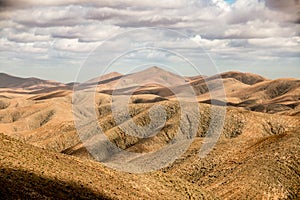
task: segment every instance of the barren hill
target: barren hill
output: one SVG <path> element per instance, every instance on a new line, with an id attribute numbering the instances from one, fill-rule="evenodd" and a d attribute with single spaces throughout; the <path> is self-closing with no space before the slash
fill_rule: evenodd
<path id="1" fill-rule="evenodd" d="M 259 75 L 250 73 L 244 73 L 232 71 L 230 72 L 226 72 L 219 75 L 224 79 L 229 78 L 233 78 L 245 84 L 249 85 L 253 85 L 259 83 L 267 80 L 269 80 Z"/>
<path id="2" fill-rule="evenodd" d="M 45 88 L 61 86 L 64 86 L 64 84 L 58 82 L 52 81 L 48 81 L 40 79 L 34 78 L 21 78 L 9 75 L 4 73 L 0 73 L 0 88 L 8 88 L 12 89 L 13 88 L 20 89 L 33 90 Z"/>
<path id="3" fill-rule="evenodd" d="M 181 93 L 185 91 L 188 86 L 192 87 L 200 103 L 211 103 L 212 97 L 216 97 L 217 102 L 218 98 L 229 106 L 242 107 L 253 111 L 271 113 L 280 113 L 285 114 L 298 115 L 299 111 L 299 104 L 300 94 L 299 90 L 300 86 L 300 81 L 296 79 L 283 79 L 271 80 L 255 74 L 236 72 L 228 72 L 208 77 L 203 76 L 187 77 L 182 78 L 175 74 L 166 71 L 157 67 L 154 67 L 135 73 L 123 76 L 120 76 L 116 79 L 107 79 L 104 84 L 99 84 L 98 91 L 103 93 L 110 94 L 114 93 L 117 94 L 144 94 L 157 95 L 171 100 L 174 99 L 174 91 Z M 142 84 L 138 87 L 136 83 Z"/>
<path id="4" fill-rule="evenodd" d="M 211 194 L 202 190 L 197 186 L 180 179 L 159 173 L 137 175 L 114 171 L 107 168 L 97 162 L 86 160 L 82 160 L 75 157 L 68 156 L 61 154 L 47 151 L 21 142 L 0 134 L 0 193 L 2 199 L 63 199 L 119 199 L 123 198 L 136 199 L 187 199 L 191 198 L 202 199 L 216 199 Z"/>
<path id="5" fill-rule="evenodd" d="M 192 87 L 200 103 L 207 103 L 223 101 L 220 105 L 225 104 L 236 107 L 242 107 L 253 111 L 271 113 L 279 113 L 291 115 L 299 115 L 300 81 L 296 79 L 284 79 L 270 80 L 256 74 L 236 72 L 228 72 L 208 77 L 204 76 L 183 77 L 156 67 L 152 67 L 136 73 L 125 75 L 115 72 L 99 77 L 90 80 L 79 87 L 88 88 L 96 87 L 99 93 L 113 94 L 156 95 L 160 98 L 174 100 L 174 90 L 178 93 L 184 93 L 188 87 Z M 22 95 L 27 93 L 37 95 L 34 97 L 29 97 L 38 99 L 59 96 L 65 96 L 73 91 L 73 86 L 77 87 L 79 84 L 75 84 L 65 85 L 57 82 L 40 80 L 36 78 L 27 78 L 27 79 L 10 76 L 6 74 L 0 74 L 0 88 L 2 87 L 1 93 L 18 94 Z M 141 99 L 141 103 L 149 101 Z"/>
<path id="6" fill-rule="evenodd" d="M 87 81 L 85 82 L 87 83 L 102 84 L 104 84 L 108 82 L 112 82 L 111 81 L 120 79 L 122 76 L 122 74 L 117 72 L 113 72 L 106 74 L 99 77 L 94 78 Z"/>
<path id="7" fill-rule="evenodd" d="M 98 84 L 92 104 L 85 104 L 84 99 L 72 99 L 72 86 L 64 86 L 56 85 L 35 90 L 27 89 L 15 94 L 12 87 L 10 92 L 0 90 L 0 132 L 5 134 L 0 136 L 0 183 L 9 187 L 2 187 L 1 194 L 18 198 L 57 198 L 62 199 L 71 198 L 156 199 L 208 199 L 220 198 L 225 199 L 295 199 L 299 198 L 300 178 L 299 148 L 300 142 L 300 105 L 300 82 L 296 79 L 286 79 L 269 80 L 258 75 L 236 72 L 230 72 L 210 77 L 199 76 L 183 79 L 177 75 L 155 67 L 129 75 L 111 74 L 80 89 L 84 92 L 90 92 L 90 88 Z M 78 113 L 71 109 L 78 101 L 88 106 L 85 114 L 92 110 L 96 110 L 97 124 L 109 139 L 120 148 L 129 152 L 142 153 L 154 152 L 173 142 L 179 134 L 184 141 L 191 139 L 192 122 L 199 121 L 194 141 L 185 153 L 172 164 L 156 172 L 138 175 L 112 170 L 97 162 L 79 138 L 73 119 Z M 151 125 L 150 110 L 157 105 L 166 110 L 166 121 L 157 134 L 146 138 L 140 138 L 136 130 L 131 128 L 131 121 L 120 111 L 120 119 L 117 124 L 111 105 L 114 100 L 112 93 L 118 97 L 130 94 L 128 105 L 130 118 L 139 126 Z M 205 158 L 199 158 L 199 152 L 202 147 L 211 143 L 205 139 L 211 127 L 213 132 L 217 130 L 214 126 L 210 126 L 212 122 L 212 113 L 222 113 L 225 104 L 217 104 L 217 99 L 211 99 L 211 91 L 218 97 L 223 91 L 226 95 L 227 104 L 224 124 L 218 142 Z M 195 91 L 199 113 L 192 109 L 181 118 L 181 106 L 171 91 L 184 92 L 187 84 Z M 121 155 L 117 153 L 107 155 L 103 159 L 114 159 Z M 128 160 L 141 165 L 145 164 L 142 159 Z M 92 132 L 88 137 L 96 145 L 98 144 Z M 118 84 L 125 86 L 116 92 L 112 89 Z M 92 130 L 93 123 L 88 123 L 82 128 Z M 152 73 L 156 74 L 154 83 L 149 82 Z M 165 81 L 170 87 L 155 82 Z M 173 154 L 181 145 L 172 147 Z M 124 128 L 132 131 L 130 135 L 125 133 Z M 186 101 L 185 104 L 188 108 L 192 102 Z M 171 157 L 171 154 L 166 154 L 161 157 Z M 72 196 L 68 196 L 69 191 L 74 191 Z M 135 88 L 131 96 L 131 85 Z M 207 85 L 213 86 L 209 92 Z M 140 81 L 144 81 L 142 85 L 137 85 Z M 153 126 L 153 132 L 158 127 Z M 119 84 L 119 80 L 126 81 Z M 219 86 L 221 80 L 223 87 Z"/>

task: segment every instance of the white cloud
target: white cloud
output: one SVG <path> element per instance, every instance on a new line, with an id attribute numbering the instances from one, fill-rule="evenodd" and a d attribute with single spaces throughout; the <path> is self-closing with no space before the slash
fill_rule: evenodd
<path id="1" fill-rule="evenodd" d="M 41 27 L 62 26 L 71 26 L 78 25 L 78 23 L 83 23 L 80 19 L 84 12 L 80 7 L 74 6 L 68 6 L 66 7 L 45 7 L 31 8 L 20 10 L 12 14 L 13 21 L 14 21 L 20 24 L 31 27 Z"/>
<path id="2" fill-rule="evenodd" d="M 91 51 L 100 44 L 98 43 L 87 43 L 79 42 L 78 39 L 57 39 L 53 44 L 53 48 L 60 51 L 74 52 L 83 53 L 87 53 Z"/>
<path id="3" fill-rule="evenodd" d="M 35 35 L 34 33 L 30 33 L 22 32 L 20 33 L 15 33 L 17 34 L 12 33 L 8 33 L 7 39 L 11 41 L 17 42 L 20 43 L 34 43 L 48 41 L 50 40 L 50 36 L 46 35 Z"/>
<path id="4" fill-rule="evenodd" d="M 217 39 L 211 40 L 201 38 L 201 36 L 199 35 L 194 36 L 196 37 L 191 38 L 191 39 L 199 44 L 199 45 L 205 49 L 211 50 L 213 49 L 217 49 L 224 48 L 228 47 L 229 42 L 226 40 L 221 40 Z"/>
<path id="5" fill-rule="evenodd" d="M 270 20 L 264 21 L 259 20 L 261 19 L 256 19 L 252 21 L 247 21 L 246 23 L 236 24 L 231 25 L 227 30 L 225 30 L 224 36 L 228 38 L 265 38 L 277 36 L 282 37 L 292 37 L 296 35 L 297 35 L 297 31 L 294 26 L 285 25 L 287 26 L 285 26 Z"/>
<path id="6" fill-rule="evenodd" d="M 250 57 L 257 60 L 266 59 L 282 58 L 282 62 L 286 59 L 296 57 L 299 50 L 299 24 L 296 24 L 299 5 L 294 4 L 294 0 L 239 0 L 230 5 L 221 0 L 166 0 L 160 1 L 146 0 L 142 1 L 130 0 L 68 0 L 64 1 L 58 0 L 45 0 L 41 1 L 31 0 L 16 0 L 0 11 L 0 50 L 0 61 L 9 53 L 13 55 L 13 52 L 19 56 L 26 55 L 52 58 L 48 62 L 56 63 L 65 57 L 69 59 L 73 56 L 77 58 L 87 54 L 99 44 L 115 35 L 135 28 L 152 26 L 170 28 L 186 34 L 189 38 L 177 38 L 173 35 L 136 35 L 112 42 L 107 46 L 103 46 L 107 53 L 114 53 L 121 49 L 128 50 L 128 47 L 134 47 L 143 46 L 143 44 L 131 44 L 135 37 L 140 37 L 145 43 L 159 41 L 163 47 L 176 51 L 177 48 L 192 55 L 197 56 L 193 51 L 194 46 L 189 39 L 193 40 L 210 53 L 217 57 L 235 60 Z"/>
<path id="7" fill-rule="evenodd" d="M 260 47 L 265 47 L 269 48 L 278 47 L 278 48 L 285 47 L 297 48 L 298 46 L 298 51 L 299 49 L 300 37 L 285 38 L 275 37 L 277 38 L 273 37 L 274 38 L 270 37 L 272 38 L 262 38 L 248 39 L 248 43 L 252 45 L 254 45 Z"/>
<path id="8" fill-rule="evenodd" d="M 225 1 L 221 0 L 212 0 L 213 5 L 214 5 L 220 8 L 225 11 L 230 11 L 231 9 L 231 8 Z"/>

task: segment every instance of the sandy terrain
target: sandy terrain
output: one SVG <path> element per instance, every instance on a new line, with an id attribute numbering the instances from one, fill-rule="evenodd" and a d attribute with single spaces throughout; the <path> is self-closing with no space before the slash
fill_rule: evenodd
<path id="1" fill-rule="evenodd" d="M 82 143 L 75 127 L 72 109 L 74 105 L 73 92 L 73 84 L 65 84 L 32 78 L 26 79 L 0 74 L 0 134 L 0 176 L 1 188 L 0 192 L 3 197 L 46 199 L 50 197 L 56 199 L 80 198 L 85 199 L 125 199 L 251 199 L 300 199 L 300 148 L 300 80 L 287 78 L 274 80 L 270 80 L 255 74 L 235 72 L 229 72 L 210 77 L 200 76 L 182 78 L 159 68 L 154 67 L 147 70 L 128 75 L 113 73 L 93 79 L 83 84 L 80 89 L 85 92 L 96 86 L 94 102 L 90 107 L 96 111 L 98 125 L 108 138 L 121 149 L 131 152 L 146 153 L 157 151 L 177 137 L 180 121 L 184 120 L 180 133 L 188 140 L 191 122 L 200 121 L 194 141 L 188 150 L 172 164 L 158 171 L 139 175 L 116 171 L 105 167 L 94 159 Z M 144 126 L 151 124 L 149 116 L 151 107 L 160 105 L 166 109 L 166 121 L 164 126 L 155 136 L 144 138 L 125 134 L 120 125 L 131 128 L 130 122 L 125 116 L 118 125 L 110 108 L 114 98 L 129 95 L 129 113 L 134 123 Z M 224 125 L 217 144 L 207 156 L 199 159 L 199 150 L 205 143 L 205 138 L 210 127 L 212 109 L 221 114 L 225 100 L 227 104 Z M 187 86 L 193 88 L 199 111 L 199 119 L 192 109 L 185 119 L 180 118 L 181 109 L 174 92 L 185 95 Z M 146 82 L 155 75 L 152 83 Z M 87 124 L 85 128 L 89 129 L 92 124 Z M 191 103 L 187 97 L 187 106 Z M 142 86 L 134 84 L 143 82 Z M 137 159 L 136 163 L 144 164 Z M 118 157 L 118 153 L 112 156 Z M 163 82 L 167 85 L 159 84 Z"/>

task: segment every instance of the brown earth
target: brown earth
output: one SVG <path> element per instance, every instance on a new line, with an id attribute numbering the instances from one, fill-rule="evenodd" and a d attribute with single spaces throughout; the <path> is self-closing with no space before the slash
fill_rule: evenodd
<path id="1" fill-rule="evenodd" d="M 0 189 L 1 199 L 125 199 L 150 199 L 154 198 L 159 199 L 216 199 L 213 195 L 190 183 L 184 180 L 159 173 L 155 173 L 136 175 L 112 170 L 105 167 L 100 163 L 89 160 L 84 160 L 74 157 L 41 149 L 21 142 L 1 134 L 0 137 Z"/>
<path id="2" fill-rule="evenodd" d="M 200 125 L 193 143 L 186 153 L 172 164 L 159 171 L 139 175 L 114 171 L 95 161 L 80 140 L 75 129 L 72 107 L 72 86 L 61 84 L 33 87 L 31 78 L 29 83 L 20 82 L 21 86 L 3 87 L 0 92 L 0 132 L 5 134 L 1 135 L 0 176 L 2 185 L 0 192 L 4 198 L 42 198 L 67 199 L 71 198 L 88 199 L 96 198 L 133 199 L 216 199 L 300 199 L 300 165 L 299 161 L 300 131 L 300 81 L 296 79 L 284 79 L 270 80 L 254 74 L 235 72 L 230 72 L 211 77 L 199 76 L 181 79 L 177 76 L 155 67 L 148 70 L 124 76 L 136 82 L 150 77 L 151 72 L 162 74 L 155 81 L 165 81 L 171 85 L 173 79 L 177 80 L 172 87 L 178 92 L 184 92 L 185 84 L 191 84 L 195 91 L 199 103 L 200 119 L 194 117 L 193 113 L 185 120 L 181 132 L 188 134 L 189 122 L 199 120 Z M 88 89 L 98 84 L 95 97 L 95 106 L 99 125 L 108 138 L 122 149 L 133 152 L 153 152 L 168 144 L 176 136 L 179 125 L 181 110 L 171 89 L 162 85 L 149 83 L 134 90 L 129 102 L 130 115 L 136 124 L 145 125 L 150 124 L 149 109 L 155 105 L 161 105 L 166 109 L 167 117 L 165 125 L 157 135 L 144 139 L 125 134 L 117 125 L 111 111 L 112 91 L 124 75 L 113 73 L 99 79 L 95 79 L 85 84 L 82 90 Z M 212 105 L 217 112 L 222 110 L 222 91 L 225 91 L 227 103 L 225 123 L 218 143 L 206 157 L 199 158 L 199 150 L 205 143 L 205 139 L 211 120 Z M 126 94 L 131 89 L 125 87 L 118 95 Z M 211 99 L 209 93 L 213 93 L 221 99 Z M 122 126 L 129 126 L 128 121 L 124 118 Z M 220 87 L 220 79 L 225 87 Z M 208 91 L 208 85 L 214 89 Z"/>

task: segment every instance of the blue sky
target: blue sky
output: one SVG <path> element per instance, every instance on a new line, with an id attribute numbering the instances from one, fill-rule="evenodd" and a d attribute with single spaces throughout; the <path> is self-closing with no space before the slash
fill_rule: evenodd
<path id="1" fill-rule="evenodd" d="M 289 77 L 300 78 L 300 64 L 299 53 L 300 49 L 299 16 L 298 10 L 300 6 L 293 0 L 238 0 L 234 1 L 214 0 L 165 0 L 157 2 L 150 0 L 139 1 L 127 0 L 101 0 L 90 0 L 88 4 L 85 0 L 46 0 L 42 1 L 28 0 L 15 0 L 0 9 L 0 71 L 11 74 L 24 77 L 37 77 L 65 82 L 75 81 L 82 66 L 89 68 L 80 81 L 91 78 L 107 65 L 108 60 L 90 56 L 97 47 L 102 50 L 98 57 L 107 58 L 133 49 L 140 46 L 154 45 L 182 53 L 201 67 L 201 73 L 208 74 L 227 71 L 237 71 L 257 73 L 270 78 Z M 178 64 L 178 58 L 166 53 L 149 51 L 147 55 L 143 52 L 122 57 L 111 70 L 126 73 L 136 66 L 151 63 L 170 65 L 184 75 L 196 75 L 194 70 L 183 64 Z M 149 34 L 126 35 L 102 46 L 103 42 L 116 35 L 142 27 L 164 27 L 185 35 L 184 37 L 165 32 L 155 37 Z M 209 56 L 203 57 L 198 48 L 200 46 Z M 199 46 L 195 48 L 191 42 L 196 42 Z M 134 42 L 138 38 L 141 42 Z M 93 65 L 95 69 L 87 65 Z"/>
<path id="2" fill-rule="evenodd" d="M 235 2 L 235 0 L 224 0 L 228 3 L 231 4 Z"/>

